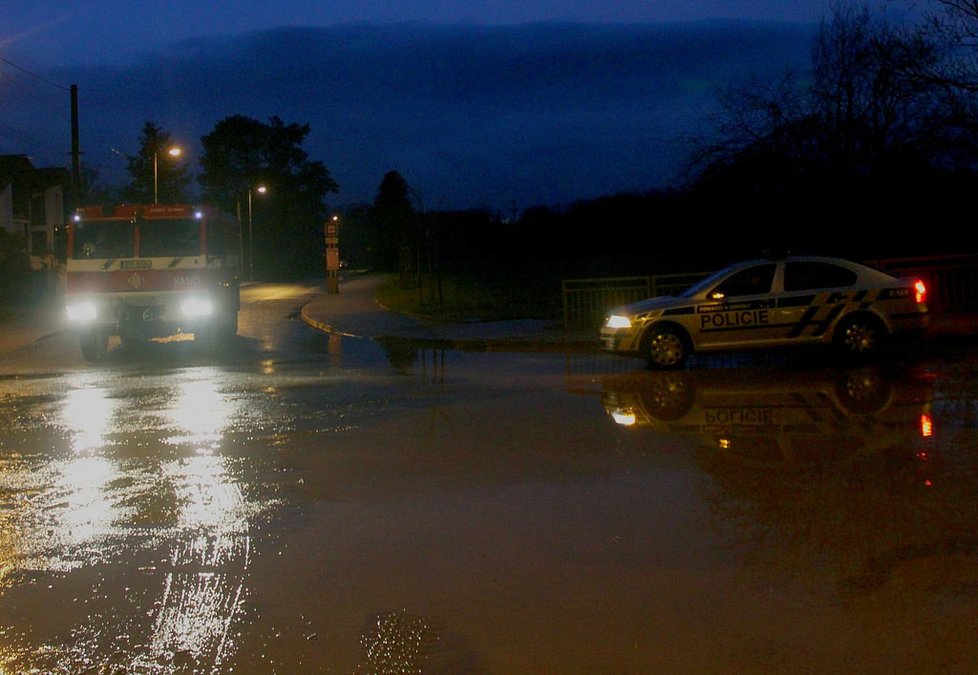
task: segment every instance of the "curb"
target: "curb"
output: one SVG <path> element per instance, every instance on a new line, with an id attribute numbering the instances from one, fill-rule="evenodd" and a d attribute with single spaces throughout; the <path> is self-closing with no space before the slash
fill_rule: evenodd
<path id="1" fill-rule="evenodd" d="M 300 318 L 307 324 L 316 329 L 329 334 L 350 337 L 360 337 L 355 335 L 343 332 L 336 329 L 330 325 L 319 321 L 309 316 L 306 309 L 309 303 L 308 303 L 300 309 Z"/>
<path id="2" fill-rule="evenodd" d="M 379 343 L 396 344 L 421 348 L 434 348 L 460 351 L 507 352 L 539 352 L 543 353 L 562 352 L 600 352 L 598 340 L 591 341 L 580 337 L 569 338 L 557 337 L 550 339 L 543 339 L 528 337 L 486 338 L 445 338 L 396 335 L 383 335 L 371 338 L 342 331 L 311 316 L 307 310 L 308 303 L 300 309 L 300 318 L 308 325 L 325 333 L 347 337 L 371 339 Z M 378 303 L 378 306 L 387 311 L 394 311 Z M 424 318 L 407 314 L 406 316 L 420 320 Z"/>

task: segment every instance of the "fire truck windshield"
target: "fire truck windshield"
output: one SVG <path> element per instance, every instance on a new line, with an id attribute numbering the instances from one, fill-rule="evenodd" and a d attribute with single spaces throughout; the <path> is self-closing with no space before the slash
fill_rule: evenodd
<path id="1" fill-rule="evenodd" d="M 140 235 L 140 257 L 187 256 L 195 256 L 201 253 L 200 230 L 200 221 L 190 218 L 162 219 L 143 220 L 139 221 Z"/>
<path id="2" fill-rule="evenodd" d="M 134 255 L 134 232 L 132 223 L 128 220 L 109 220 L 107 221 L 82 221 L 75 224 L 74 241 L 72 253 L 73 258 L 80 259 L 88 258 L 103 259 L 125 257 L 130 257 Z"/>

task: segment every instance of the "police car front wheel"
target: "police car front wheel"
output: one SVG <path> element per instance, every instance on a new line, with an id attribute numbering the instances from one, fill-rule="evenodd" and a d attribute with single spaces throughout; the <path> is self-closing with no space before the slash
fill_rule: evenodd
<path id="1" fill-rule="evenodd" d="M 690 343 L 686 335 L 682 333 L 680 329 L 668 326 L 650 328 L 645 342 L 647 360 L 650 367 L 660 369 L 680 368 L 685 363 L 691 351 Z"/>

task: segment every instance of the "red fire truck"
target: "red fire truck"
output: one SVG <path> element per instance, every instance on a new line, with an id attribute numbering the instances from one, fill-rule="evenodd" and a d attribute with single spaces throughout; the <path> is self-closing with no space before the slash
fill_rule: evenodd
<path id="1" fill-rule="evenodd" d="M 109 336 L 117 335 L 122 342 L 139 342 L 181 333 L 193 333 L 195 341 L 213 345 L 234 337 L 237 332 L 241 254 L 241 228 L 236 219 L 214 208 L 185 204 L 90 206 L 77 209 L 68 227 L 65 299 L 68 320 L 78 331 L 84 358 L 99 361 L 107 352 Z"/>

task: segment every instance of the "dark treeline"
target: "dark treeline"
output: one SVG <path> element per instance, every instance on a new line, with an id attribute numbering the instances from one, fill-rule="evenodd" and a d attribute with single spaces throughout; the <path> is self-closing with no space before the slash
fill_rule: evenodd
<path id="1" fill-rule="evenodd" d="M 516 217 L 505 218 L 489 210 L 415 214 L 406 180 L 385 181 L 374 205 L 350 213 L 353 254 L 363 263 L 398 268 L 405 279 L 430 271 L 462 271 L 539 273 L 564 277 L 640 275 L 706 270 L 733 260 L 779 252 L 831 255 L 863 260 L 977 252 L 975 236 L 968 220 L 978 188 L 978 63 L 970 37 L 978 32 L 978 3 L 937 2 L 946 11 L 916 25 L 893 25 L 878 11 L 852 4 L 840 4 L 821 25 L 813 45 L 810 73 L 785 73 L 778 81 L 739 83 L 719 92 L 710 130 L 691 142 L 689 169 L 680 187 L 580 201 L 565 208 L 529 207 Z M 394 212 L 380 205 L 399 204 Z"/>
<path id="2" fill-rule="evenodd" d="M 386 236 L 384 226 L 371 217 L 371 208 L 353 209 L 344 218 L 342 250 L 354 265 L 401 271 L 408 278 L 419 272 L 536 274 L 566 278 L 642 275 L 708 270 L 738 259 L 788 252 L 839 256 L 858 260 L 955 254 L 978 251 L 974 229 L 966 223 L 978 191 L 978 173 L 905 175 L 898 181 L 866 182 L 850 191 L 836 192 L 812 182 L 775 196 L 743 191 L 732 185 L 700 185 L 692 189 L 621 194 L 577 202 L 562 210 L 540 206 L 525 209 L 514 221 L 488 209 L 413 214 L 408 258 L 398 256 L 394 240 Z"/>

